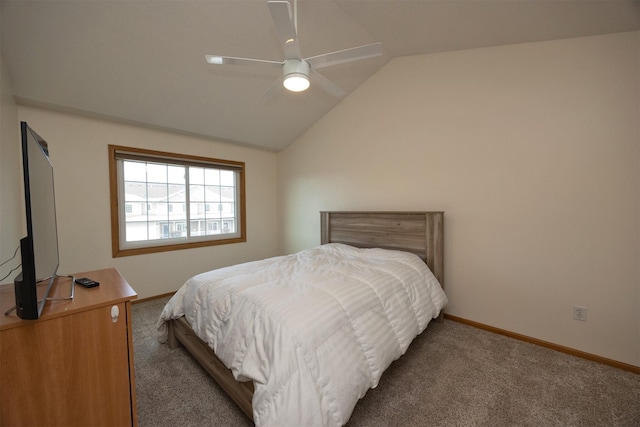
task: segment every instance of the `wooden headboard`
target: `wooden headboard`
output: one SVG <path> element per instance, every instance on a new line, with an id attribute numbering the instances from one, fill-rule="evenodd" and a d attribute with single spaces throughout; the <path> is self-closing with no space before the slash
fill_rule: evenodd
<path id="1" fill-rule="evenodd" d="M 342 243 L 357 247 L 366 248 L 374 247 L 388 249 L 407 251 L 417 255 L 425 261 L 442 286 L 444 286 L 444 212 L 375 212 L 321 211 L 321 243 Z"/>

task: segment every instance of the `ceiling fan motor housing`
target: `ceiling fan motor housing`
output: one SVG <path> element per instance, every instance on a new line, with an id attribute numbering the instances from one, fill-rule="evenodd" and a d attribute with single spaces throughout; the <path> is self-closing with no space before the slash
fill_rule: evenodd
<path id="1" fill-rule="evenodd" d="M 310 66 L 305 60 L 299 59 L 287 59 L 284 63 L 283 68 L 284 84 L 287 89 L 295 91 L 307 89 L 305 88 L 308 87 Z M 288 86 L 287 82 L 292 80 L 290 79 L 297 80 L 302 79 L 306 81 L 304 87 L 296 90 Z"/>

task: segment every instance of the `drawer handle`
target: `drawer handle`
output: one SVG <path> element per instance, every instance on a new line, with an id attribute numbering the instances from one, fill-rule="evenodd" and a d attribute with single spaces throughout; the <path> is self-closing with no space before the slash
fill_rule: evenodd
<path id="1" fill-rule="evenodd" d="M 111 309 L 111 314 L 112 322 L 115 323 L 117 322 L 119 314 L 119 308 L 117 305 L 113 305 Z"/>

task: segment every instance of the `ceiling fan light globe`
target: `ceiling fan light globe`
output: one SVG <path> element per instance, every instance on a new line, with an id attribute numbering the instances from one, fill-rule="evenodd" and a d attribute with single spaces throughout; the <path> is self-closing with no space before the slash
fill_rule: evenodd
<path id="1" fill-rule="evenodd" d="M 294 92 L 300 92 L 305 90 L 309 88 L 310 84 L 307 76 L 301 73 L 291 73 L 284 78 L 283 85 L 287 90 Z"/>

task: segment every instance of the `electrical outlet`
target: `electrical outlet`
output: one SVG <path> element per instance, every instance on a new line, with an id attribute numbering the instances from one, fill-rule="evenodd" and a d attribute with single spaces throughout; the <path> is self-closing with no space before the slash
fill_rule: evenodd
<path id="1" fill-rule="evenodd" d="M 586 321 L 587 313 L 587 307 L 581 306 L 577 306 L 576 304 L 573 309 L 574 317 L 573 315 L 574 320 Z"/>

